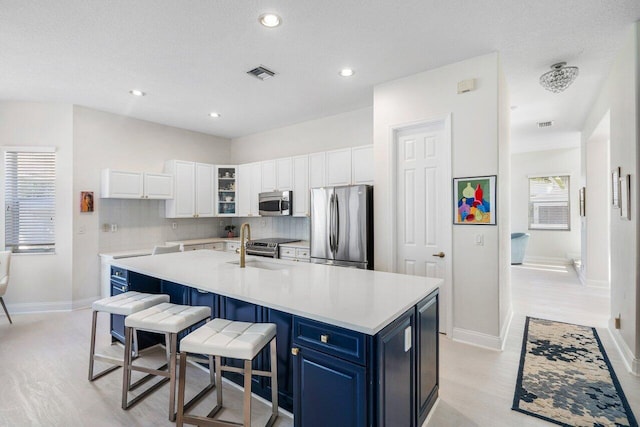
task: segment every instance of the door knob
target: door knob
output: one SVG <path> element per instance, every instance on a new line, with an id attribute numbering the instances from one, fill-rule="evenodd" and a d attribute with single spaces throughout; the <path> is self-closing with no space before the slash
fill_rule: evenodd
<path id="1" fill-rule="evenodd" d="M 435 257 L 444 258 L 445 256 L 444 252 L 440 252 L 436 254 L 431 255 Z"/>

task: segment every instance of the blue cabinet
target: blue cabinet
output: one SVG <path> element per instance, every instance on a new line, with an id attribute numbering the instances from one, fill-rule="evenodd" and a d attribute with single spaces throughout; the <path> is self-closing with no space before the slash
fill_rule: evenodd
<path id="1" fill-rule="evenodd" d="M 415 341 L 414 337 L 415 325 L 415 314 L 412 308 L 376 335 L 377 363 L 376 381 L 378 389 L 377 416 L 377 426 L 389 426 L 393 425 L 410 427 L 415 425 L 416 420 L 415 413 Z"/>
<path id="2" fill-rule="evenodd" d="M 272 309 L 266 309 L 266 322 L 277 324 L 277 359 L 278 381 L 279 405 L 283 408 L 291 412 L 293 411 L 293 363 L 291 351 L 292 343 L 292 327 L 293 315 Z M 264 362 L 265 370 L 269 371 L 271 365 L 269 348 L 265 348 L 262 355 Z M 263 386 L 266 391 L 266 398 L 270 400 L 271 392 L 271 380 L 265 377 L 263 379 Z"/>
<path id="3" fill-rule="evenodd" d="M 416 351 L 417 371 L 416 385 L 418 426 L 422 425 L 426 419 L 438 396 L 439 386 L 439 342 L 438 338 L 439 324 L 439 315 L 438 294 L 434 293 L 423 300 L 416 307 L 416 325 L 417 329 L 416 338 Z"/>
<path id="4" fill-rule="evenodd" d="M 191 306 L 205 306 L 211 308 L 211 317 L 214 318 L 220 317 L 220 296 L 216 294 L 198 289 L 191 289 L 190 302 Z"/>
<path id="5" fill-rule="evenodd" d="M 162 281 L 161 286 L 161 293 L 169 295 L 170 299 L 170 303 L 174 304 L 185 305 L 189 305 L 190 301 L 190 288 L 183 285 L 167 281 Z"/>
<path id="6" fill-rule="evenodd" d="M 355 427 L 367 425 L 367 390 L 366 371 L 365 367 L 319 352 L 307 347 L 298 347 L 294 365 L 294 426 L 303 427 L 351 426 Z"/>

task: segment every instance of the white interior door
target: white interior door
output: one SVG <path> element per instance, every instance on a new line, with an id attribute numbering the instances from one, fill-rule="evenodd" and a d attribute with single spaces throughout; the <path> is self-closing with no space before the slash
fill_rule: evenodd
<path id="1" fill-rule="evenodd" d="M 440 292 L 440 332 L 446 333 L 450 322 L 451 274 L 451 222 L 450 218 L 451 170 L 449 133 L 445 131 L 445 120 L 432 125 L 398 132 L 396 140 L 397 175 L 396 180 L 396 271 L 405 274 L 441 278 L 445 280 Z"/>

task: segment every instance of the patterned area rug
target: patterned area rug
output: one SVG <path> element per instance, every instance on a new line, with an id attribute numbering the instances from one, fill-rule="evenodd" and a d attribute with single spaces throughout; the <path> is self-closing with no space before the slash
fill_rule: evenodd
<path id="1" fill-rule="evenodd" d="M 524 334 L 520 365 L 512 409 L 563 426 L 622 426 L 637 427 L 638 424 L 630 408 L 595 329 L 583 326 L 527 317 Z"/>

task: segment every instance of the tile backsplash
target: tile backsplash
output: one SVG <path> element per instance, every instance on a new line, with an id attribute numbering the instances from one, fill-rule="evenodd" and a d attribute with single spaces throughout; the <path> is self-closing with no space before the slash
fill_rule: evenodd
<path id="1" fill-rule="evenodd" d="M 287 237 L 309 240 L 309 232 L 310 222 L 308 218 L 286 217 L 234 218 L 227 217 L 201 218 L 164 218 L 165 201 L 159 200 L 115 199 L 101 199 L 99 211 L 100 227 L 99 249 L 100 253 L 123 251 L 123 250 L 151 248 L 155 245 L 162 244 L 167 241 L 196 239 L 201 238 L 226 236 L 225 226 L 231 224 L 236 225 L 235 234 L 239 234 L 239 227 L 244 221 L 251 224 L 252 238 Z M 175 222 L 176 228 L 172 226 Z"/>

